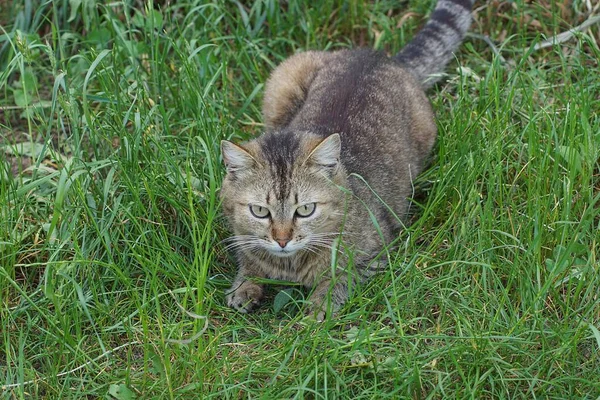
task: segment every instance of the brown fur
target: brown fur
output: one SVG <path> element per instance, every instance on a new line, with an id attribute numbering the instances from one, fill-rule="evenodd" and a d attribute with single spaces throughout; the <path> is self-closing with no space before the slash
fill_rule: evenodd
<path id="1" fill-rule="evenodd" d="M 270 278 L 299 282 L 313 289 L 311 310 L 320 319 L 324 318 L 329 301 L 334 312 L 347 299 L 349 286 L 370 276 L 386 266 L 388 260 L 380 256 L 382 248 L 394 241 L 408 211 L 413 179 L 420 173 L 436 138 L 434 115 L 420 81 L 427 69 L 419 69 L 418 74 L 404 68 L 403 64 L 380 53 L 362 49 L 329 53 L 312 51 L 295 55 L 284 62 L 273 72 L 267 83 L 263 107 L 266 133 L 240 147 L 223 140 L 222 153 L 228 172 L 222 187 L 223 208 L 234 233 L 230 247 L 236 251 L 239 271 L 227 295 L 227 304 L 244 313 L 259 305 L 264 288 L 252 278 Z M 448 18 L 463 17 L 470 0 L 441 0 L 430 29 L 452 22 Z M 436 46 L 435 40 L 425 34 L 417 38 L 428 46 Z M 411 54 L 424 58 L 414 46 L 403 56 L 406 60 Z M 438 51 L 446 57 L 447 50 Z"/>
<path id="2" fill-rule="evenodd" d="M 310 52 L 300 53 L 282 63 L 278 67 L 272 74 L 266 84 L 265 93 L 263 101 L 263 113 L 265 125 L 269 129 L 287 124 L 289 116 L 294 114 L 304 101 L 306 94 L 311 83 L 318 71 L 324 64 L 327 57 L 327 53 L 322 52 L 308 51 Z"/>

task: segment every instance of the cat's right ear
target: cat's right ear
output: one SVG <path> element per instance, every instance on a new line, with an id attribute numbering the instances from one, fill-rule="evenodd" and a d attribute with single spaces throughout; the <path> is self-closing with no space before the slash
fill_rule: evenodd
<path id="1" fill-rule="evenodd" d="M 339 134 L 336 133 L 329 136 L 320 142 L 312 151 L 305 162 L 309 162 L 317 166 L 326 170 L 333 171 L 338 165 L 340 160 L 341 146 L 341 140 Z"/>
<path id="2" fill-rule="evenodd" d="M 221 142 L 221 148 L 222 156 L 228 172 L 229 173 L 246 170 L 256 165 L 256 161 L 251 154 L 241 147 L 223 139 Z"/>

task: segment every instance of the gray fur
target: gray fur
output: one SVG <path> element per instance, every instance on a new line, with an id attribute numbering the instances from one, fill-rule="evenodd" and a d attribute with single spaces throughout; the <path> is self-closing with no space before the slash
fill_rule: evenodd
<path id="1" fill-rule="evenodd" d="M 406 66 L 426 88 L 434 84 L 439 78 L 434 75 L 441 73 L 453 56 L 453 53 L 461 43 L 471 23 L 471 10 L 474 0 L 439 0 L 428 22 L 412 41 L 397 55 L 396 59 Z"/>
<path id="2" fill-rule="evenodd" d="M 401 63 L 378 52 L 363 49 L 332 52 L 307 52 L 290 57 L 274 71 L 266 86 L 263 110 L 267 132 L 254 140 L 238 146 L 226 141 L 222 142 L 222 153 L 228 172 L 222 187 L 223 208 L 234 233 L 229 246 L 236 251 L 240 271 L 227 295 L 227 305 L 245 313 L 258 305 L 263 293 L 262 285 L 252 281 L 252 277 L 266 277 L 299 282 L 314 289 L 311 300 L 318 319 L 324 318 L 328 297 L 334 311 L 347 299 L 349 285 L 366 279 L 385 266 L 386 260 L 376 258 L 383 247 L 394 240 L 408 211 L 407 197 L 411 196 L 412 181 L 421 171 L 435 140 L 436 130 L 433 113 L 423 89 L 423 77 L 430 72 L 431 59 L 448 56 L 462 36 L 463 12 L 457 9 L 460 0 L 441 0 L 436 10 L 451 10 L 461 22 L 448 39 L 437 36 L 437 42 L 427 35 L 419 34 L 400 56 Z M 441 21 L 450 11 L 441 11 L 424 28 L 450 23 Z M 433 49 L 433 58 L 427 58 L 409 47 L 423 44 L 422 53 Z M 337 270 L 331 271 L 332 246 L 337 257 Z M 348 251 L 338 250 L 339 242 Z"/>

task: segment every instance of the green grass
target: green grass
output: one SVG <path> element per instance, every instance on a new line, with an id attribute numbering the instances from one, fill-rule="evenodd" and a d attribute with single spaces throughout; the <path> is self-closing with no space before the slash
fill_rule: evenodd
<path id="1" fill-rule="evenodd" d="M 560 46 L 533 51 L 534 44 L 583 22 L 591 12 L 584 0 L 560 8 L 554 2 L 478 3 L 473 32 L 488 35 L 501 51 L 502 59 L 482 40 L 470 37 L 456 57 L 464 68 L 448 67 L 448 79 L 430 92 L 441 134 L 429 169 L 418 179 L 413 225 L 402 233 L 389 270 L 358 289 L 337 317 L 320 324 L 306 319 L 292 302 L 276 312 L 274 300 L 283 286 L 270 285 L 269 298 L 258 312 L 244 316 L 225 307 L 223 294 L 235 272 L 234 259 L 222 249 L 227 232 L 219 206 L 218 192 L 224 169 L 220 162 L 219 140 L 241 140 L 261 132 L 260 101 L 264 82 L 275 65 L 294 52 L 309 49 L 335 49 L 357 44 L 394 52 L 410 39 L 435 1 L 327 1 L 315 9 L 300 1 L 216 2 L 82 2 L 76 13 L 67 6 L 78 1 L 39 2 L 24 0 L 2 5 L 0 39 L 0 375 L 0 398 L 338 398 L 600 398 L 600 57 L 598 24 Z"/>

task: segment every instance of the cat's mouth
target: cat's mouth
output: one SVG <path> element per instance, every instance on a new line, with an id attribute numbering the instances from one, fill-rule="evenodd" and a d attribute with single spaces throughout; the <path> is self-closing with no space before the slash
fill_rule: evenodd
<path id="1" fill-rule="evenodd" d="M 283 258 L 290 257 L 296 254 L 303 246 L 294 243 L 294 244 L 291 243 L 286 246 L 282 248 L 277 244 L 269 246 L 266 248 L 270 254 L 279 257 Z"/>
<path id="2" fill-rule="evenodd" d="M 291 249 L 280 248 L 276 249 L 269 249 L 270 254 L 274 255 L 275 256 L 285 258 L 283 257 L 288 257 L 292 256 L 297 253 L 298 249 Z"/>

